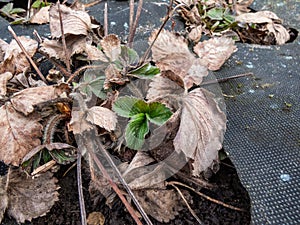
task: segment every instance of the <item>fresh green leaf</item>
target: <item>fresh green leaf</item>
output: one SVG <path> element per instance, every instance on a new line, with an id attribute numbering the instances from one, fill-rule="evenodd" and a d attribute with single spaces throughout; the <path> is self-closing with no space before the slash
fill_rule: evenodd
<path id="1" fill-rule="evenodd" d="M 17 25 L 22 24 L 27 20 L 24 18 L 18 18 L 13 21 L 9 23 L 12 25 Z"/>
<path id="2" fill-rule="evenodd" d="M 146 64 L 140 67 L 130 71 L 129 74 L 129 75 L 133 75 L 139 78 L 152 78 L 156 75 L 160 73 L 159 67 L 153 66 L 149 63 Z"/>
<path id="3" fill-rule="evenodd" d="M 224 9 L 222 8 L 213 8 L 208 11 L 207 12 L 207 16 L 212 20 L 223 20 L 223 15 Z"/>
<path id="4" fill-rule="evenodd" d="M 22 8 L 13 8 L 10 12 L 10 14 L 16 14 L 26 12 L 26 10 Z"/>
<path id="5" fill-rule="evenodd" d="M 128 147 L 135 150 L 140 150 L 142 147 L 143 146 L 145 137 L 149 131 L 149 127 L 147 119 L 144 113 L 139 113 L 132 117 L 126 128 L 125 134 L 125 138 L 127 147 Z"/>
<path id="6" fill-rule="evenodd" d="M 39 8 L 43 7 L 43 2 L 40 0 L 36 0 L 36 1 L 32 3 L 31 7 L 34 8 L 38 9 Z"/>
<path id="7" fill-rule="evenodd" d="M 162 103 L 156 102 L 154 102 L 149 104 L 149 110 L 146 115 L 150 122 L 154 123 L 155 124 L 160 126 L 162 125 L 171 117 L 172 113 L 169 108 L 168 108 L 164 105 Z"/>
<path id="8" fill-rule="evenodd" d="M 120 116 L 129 118 L 137 114 L 142 113 L 148 112 L 148 104 L 146 103 L 142 100 L 134 97 L 125 96 L 117 99 L 113 105 L 113 110 Z"/>
<path id="9" fill-rule="evenodd" d="M 8 15 L 10 14 L 10 12 L 13 8 L 13 3 L 9 3 L 5 5 L 1 8 L 1 10 L 2 12 Z"/>

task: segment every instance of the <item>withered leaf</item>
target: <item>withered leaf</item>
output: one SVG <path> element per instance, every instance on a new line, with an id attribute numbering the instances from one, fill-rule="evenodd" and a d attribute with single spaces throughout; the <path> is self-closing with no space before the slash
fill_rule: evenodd
<path id="1" fill-rule="evenodd" d="M 44 24 L 49 23 L 49 12 L 50 6 L 46 6 L 41 8 L 40 8 L 38 12 L 37 12 L 30 18 L 30 22 L 34 24 Z"/>
<path id="2" fill-rule="evenodd" d="M 85 111 L 84 110 L 80 111 L 73 110 L 72 113 L 72 118 L 70 122 L 70 128 L 73 132 L 75 134 L 82 134 L 84 131 L 93 129 L 93 124 L 101 127 L 109 131 L 110 131 L 114 130 L 117 122 L 117 117 L 114 112 L 106 108 L 97 106 L 95 106 Z"/>
<path id="3" fill-rule="evenodd" d="M 28 116 L 26 117 L 22 114 L 16 111 L 11 104 L 8 102 L 0 108 L 1 127 L 0 134 L 0 160 L 4 161 L 7 164 L 11 164 L 15 166 L 19 166 L 20 162 L 27 153 L 32 149 L 40 144 L 40 139 L 39 139 L 42 135 L 42 125 L 38 122 L 39 118 L 36 116 Z"/>
<path id="4" fill-rule="evenodd" d="M 203 76 L 204 78 L 208 73 L 206 67 L 202 64 L 202 60 L 197 59 L 193 53 L 189 49 L 186 41 L 182 36 L 177 36 L 169 31 L 163 30 L 159 35 L 157 39 L 152 48 L 152 56 L 154 61 L 161 71 L 165 71 L 169 70 L 173 72 L 182 78 L 186 89 L 188 89 L 193 86 L 193 84 L 199 85 L 202 81 Z M 149 39 L 149 44 L 153 41 L 157 31 L 154 31 Z"/>
<path id="5" fill-rule="evenodd" d="M 68 92 L 69 89 L 67 84 L 62 83 L 61 85 L 44 86 L 29 88 L 23 90 L 14 94 L 11 99 L 12 104 L 16 110 L 25 114 L 23 115 L 27 115 L 34 111 L 34 106 L 40 103 L 47 101 L 52 100 L 61 96 L 64 92 Z"/>
<path id="6" fill-rule="evenodd" d="M 7 95 L 6 94 L 7 89 L 6 87 L 8 80 L 10 80 L 13 76 L 11 72 L 7 72 L 0 74 L 0 97 L 3 96 Z"/>
<path id="7" fill-rule="evenodd" d="M 193 54 L 189 50 L 186 40 L 181 36 L 177 36 L 171 32 L 166 30 L 162 30 L 155 42 L 152 48 L 152 56 L 153 60 L 157 63 L 157 66 L 162 70 L 160 71 L 166 70 L 170 70 L 174 72 L 179 75 L 185 75 L 190 68 L 195 58 Z M 149 39 L 149 45 L 153 42 L 159 30 L 155 30 L 151 35 Z"/>
<path id="8" fill-rule="evenodd" d="M 122 174 L 123 177 L 128 184 L 132 190 L 137 190 L 157 187 L 161 186 L 162 182 L 166 180 L 167 178 L 167 173 L 165 173 L 166 169 L 163 164 L 150 164 L 154 162 L 154 159 L 146 153 L 141 151 L 138 151 L 126 169 Z"/>
<path id="9" fill-rule="evenodd" d="M 63 27 L 65 36 L 66 35 L 82 35 L 86 36 L 88 33 L 93 27 L 89 14 L 87 12 L 79 10 L 74 10 L 69 7 L 66 6 L 61 4 L 60 7 L 61 14 Z M 56 4 L 51 7 L 49 11 L 50 19 L 50 26 L 51 36 L 54 38 L 60 38 L 61 36 L 61 31 L 59 15 L 58 4 Z"/>
<path id="10" fill-rule="evenodd" d="M 111 34 L 107 36 L 106 36 L 100 41 L 101 47 L 102 47 L 105 54 L 110 60 L 112 62 L 116 61 L 121 53 L 121 42 L 119 38 L 115 34 Z"/>
<path id="11" fill-rule="evenodd" d="M 193 159 L 193 175 L 198 176 L 209 167 L 210 167 L 214 160 L 217 160 L 218 156 L 218 150 L 220 150 L 222 146 L 223 138 L 226 127 L 226 116 L 219 108 L 215 100 L 213 94 L 206 90 L 201 88 L 197 88 L 182 98 L 183 102 L 181 117 L 179 129 L 173 142 L 175 149 L 178 153 L 182 152 L 189 158 Z"/>
<path id="12" fill-rule="evenodd" d="M 4 58 L 0 65 L 0 73 L 9 72 L 13 74 L 22 73 L 20 72 L 26 71 L 29 67 L 30 69 L 30 64 L 22 50 L 20 48 L 15 40 L 12 40 L 9 45 L 5 47 L 6 51 L 5 52 Z M 34 40 L 24 36 L 20 36 L 19 39 L 22 44 L 26 50 L 29 56 L 32 57 L 35 53 L 37 49 L 38 45 L 37 41 Z"/>
<path id="13" fill-rule="evenodd" d="M 208 40 L 202 41 L 204 42 L 200 42 L 195 46 L 194 47 L 194 51 L 199 57 L 204 65 L 206 65 L 209 70 L 218 70 L 224 63 L 237 49 L 232 39 L 223 37 L 216 37 Z"/>
<path id="14" fill-rule="evenodd" d="M 8 205 L 6 209 L 7 214 L 15 219 L 19 223 L 23 223 L 26 221 L 30 221 L 35 218 L 45 215 L 51 208 L 58 199 L 58 194 L 57 190 L 60 188 L 56 185 L 57 179 L 53 177 L 53 174 L 49 172 L 44 173 L 34 179 L 28 177 L 25 173 L 18 170 L 12 170 L 9 176 L 8 182 L 8 187 L 6 191 L 5 190 L 8 200 Z M 5 185 L 7 180 L 6 176 L 2 177 L 0 181 L 1 182 L 0 187 L 3 186 L 3 181 Z M 0 190 L 1 193 L 4 190 Z"/>
<path id="15" fill-rule="evenodd" d="M 50 57 L 52 57 L 60 60 L 66 63 L 68 59 L 64 50 L 63 46 L 62 41 L 52 40 L 45 39 L 41 45 L 40 50 L 41 51 L 45 53 Z M 85 36 L 80 36 L 70 35 L 66 37 L 67 53 L 70 58 L 71 57 L 75 54 L 85 53 L 86 49 L 88 48 L 88 52 L 92 51 L 91 50 L 90 47 L 87 47 L 89 45 L 87 40 Z"/>
<path id="16" fill-rule="evenodd" d="M 159 189 L 148 189 L 144 190 L 134 191 L 136 197 L 143 208 L 147 214 L 151 216 L 160 222 L 168 223 L 169 221 L 174 219 L 176 215 L 179 215 L 179 213 L 183 208 L 182 202 L 179 196 L 175 190 Z"/>
<path id="17" fill-rule="evenodd" d="M 91 123 L 99 126 L 109 131 L 111 131 L 115 129 L 117 122 L 117 118 L 116 114 L 112 111 L 106 108 L 98 106 L 95 106 L 87 110 L 87 115 L 86 119 Z"/>
<path id="18" fill-rule="evenodd" d="M 93 212 L 89 214 L 87 220 L 87 224 L 90 225 L 104 225 L 105 221 L 105 219 L 104 215 L 100 212 Z"/>

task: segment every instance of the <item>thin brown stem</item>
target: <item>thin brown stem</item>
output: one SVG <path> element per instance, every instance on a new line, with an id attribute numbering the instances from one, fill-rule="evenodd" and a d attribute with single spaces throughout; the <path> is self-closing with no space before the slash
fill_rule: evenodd
<path id="1" fill-rule="evenodd" d="M 174 187 L 181 197 L 189 210 L 193 216 L 197 221 L 200 225 L 204 225 L 204 224 L 196 214 L 194 210 L 192 209 L 184 196 L 180 190 L 176 185 L 172 184 L 169 184 L 173 187 Z"/>
<path id="2" fill-rule="evenodd" d="M 201 83 L 200 87 L 201 86 L 209 85 L 211 84 L 220 83 L 227 82 L 228 80 L 244 77 L 249 76 L 253 76 L 254 74 L 250 72 L 248 73 L 240 74 L 224 78 L 213 80 L 208 81 Z"/>
<path id="3" fill-rule="evenodd" d="M 84 198 L 82 186 L 82 182 L 81 167 L 81 159 L 82 157 L 80 149 L 78 149 L 77 160 L 77 181 L 78 187 L 79 201 L 81 216 L 81 224 L 83 225 L 87 225 L 86 214 Z"/>
<path id="4" fill-rule="evenodd" d="M 135 19 L 132 23 L 132 26 L 130 28 L 130 32 L 128 38 L 128 43 L 129 47 L 132 47 L 134 38 L 136 31 L 139 20 L 142 10 L 143 4 L 143 0 L 139 0 L 138 7 L 136 12 Z"/>
<path id="5" fill-rule="evenodd" d="M 165 26 L 168 21 L 171 17 L 174 11 L 172 8 L 173 4 L 173 0 L 170 0 L 170 5 L 169 3 L 168 10 L 167 15 L 166 15 L 164 20 L 157 33 L 156 36 L 144 54 L 140 61 L 140 64 L 143 64 L 146 60 L 148 57 L 153 46 L 159 35 Z"/>
<path id="6" fill-rule="evenodd" d="M 133 44 L 129 42 L 129 37 L 131 37 L 133 31 L 134 15 L 134 0 L 130 0 L 129 5 L 129 28 L 128 43 L 129 47 L 133 47 L 130 45 Z"/>
<path id="7" fill-rule="evenodd" d="M 103 24 L 104 28 L 104 36 L 107 36 L 108 34 L 108 10 L 107 3 L 105 3 L 104 8 L 104 26 Z"/>
<path id="8" fill-rule="evenodd" d="M 9 31 L 12 35 L 21 49 L 25 55 L 27 59 L 33 67 L 43 82 L 44 81 L 47 85 L 47 81 L 35 63 L 29 55 L 24 47 L 20 41 L 18 37 L 14 31 L 11 27 L 12 26 L 8 26 L 8 29 Z"/>
<path id="9" fill-rule="evenodd" d="M 138 225 L 143 225 L 141 221 L 139 219 L 134 210 L 123 195 L 121 191 L 116 184 L 109 175 L 104 167 L 93 151 L 89 148 L 87 148 L 88 153 L 96 164 L 102 173 L 103 175 L 108 181 L 110 185 L 113 189 L 117 195 L 118 195 L 122 202 L 125 206 L 132 217 Z"/>
<path id="10" fill-rule="evenodd" d="M 182 186 L 192 191 L 198 195 L 210 201 L 227 208 L 238 211 L 244 211 L 246 210 L 236 207 L 232 206 L 223 202 L 212 198 L 198 191 L 197 191 L 193 188 L 180 182 L 174 181 L 170 181 L 172 182 L 166 182 L 167 185 L 177 185 Z"/>
<path id="11" fill-rule="evenodd" d="M 71 71 L 70 60 L 70 56 L 67 48 L 65 35 L 64 33 L 64 29 L 63 24 L 61 11 L 60 7 L 60 3 L 58 0 L 57 2 L 59 17 L 60 24 L 61 34 L 63 49 L 65 53 L 66 57 L 66 63 L 67 71 L 69 72 Z"/>
<path id="12" fill-rule="evenodd" d="M 86 65 L 88 66 L 84 66 L 78 69 L 71 75 L 67 81 L 67 83 L 69 83 L 77 76 L 83 71 L 87 69 L 90 69 L 103 68 L 103 66 L 91 65 Z"/>

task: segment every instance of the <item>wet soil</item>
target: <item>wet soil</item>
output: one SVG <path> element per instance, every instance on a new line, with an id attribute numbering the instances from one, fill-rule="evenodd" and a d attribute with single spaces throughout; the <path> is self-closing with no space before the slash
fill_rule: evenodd
<path id="1" fill-rule="evenodd" d="M 234 206 L 245 209 L 245 212 L 236 211 L 214 203 L 190 192 L 193 202 L 189 204 L 205 225 L 246 225 L 250 224 L 250 200 L 247 192 L 241 184 L 235 169 L 230 160 L 228 158 L 222 161 L 220 169 L 218 173 L 212 176 L 210 183 L 216 184 L 217 188 L 214 190 L 208 190 L 202 189 L 201 192 L 213 198 Z M 32 224 L 33 225 L 77 225 L 81 224 L 80 219 L 80 213 L 77 188 L 76 167 L 72 168 L 64 177 L 64 173 L 69 169 L 70 165 L 62 167 L 56 175 L 59 181 L 59 186 L 60 200 L 53 206 L 51 210 L 46 216 L 34 219 L 31 223 L 26 223 L 26 225 Z M 105 217 L 105 225 L 134 225 L 135 223 L 121 202 L 117 200 L 111 209 L 105 205 L 105 200 L 102 196 L 95 205 L 88 193 L 89 175 L 88 171 L 83 169 L 83 189 L 84 193 L 86 210 L 88 214 L 94 211 L 101 211 Z M 189 225 L 198 224 L 186 207 L 174 220 L 166 224 L 175 225 Z M 12 225 L 17 223 L 6 217 L 3 221 L 1 225 Z M 164 223 L 158 222 L 151 218 L 154 225 L 163 225 Z"/>

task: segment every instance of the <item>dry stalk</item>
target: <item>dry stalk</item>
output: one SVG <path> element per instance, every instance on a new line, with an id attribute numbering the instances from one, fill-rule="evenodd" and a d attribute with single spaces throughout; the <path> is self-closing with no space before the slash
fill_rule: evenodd
<path id="1" fill-rule="evenodd" d="M 83 191 L 82 186 L 82 182 L 81 165 L 81 159 L 82 157 L 80 149 L 78 147 L 77 160 L 77 179 L 78 189 L 79 201 L 81 216 L 81 224 L 83 225 L 87 225 L 86 214 L 84 199 Z"/>
<path id="2" fill-rule="evenodd" d="M 238 211 L 244 211 L 246 210 L 236 207 L 232 206 L 223 202 L 212 198 L 198 191 L 197 191 L 193 188 L 180 182 L 174 181 L 170 181 L 172 182 L 166 182 L 166 185 L 172 185 L 170 186 L 177 185 L 178 185 L 186 188 L 192 191 L 198 195 L 212 202 L 227 208 Z"/>
<path id="3" fill-rule="evenodd" d="M 133 17 L 132 2 L 130 2 L 130 27 L 128 39 L 128 46 L 131 47 L 132 47 L 135 34 L 136 30 L 139 20 L 142 10 L 143 4 L 143 0 L 139 0 L 138 5 L 138 7 L 136 13 L 135 19 L 133 22 Z M 133 7 L 134 9 L 134 6 Z"/>
<path id="4" fill-rule="evenodd" d="M 59 17 L 61 33 L 63 48 L 64 51 L 66 56 L 66 63 L 67 71 L 69 72 L 71 71 L 70 60 L 70 56 L 67 48 L 65 36 L 64 31 L 61 12 L 60 6 L 60 2 L 58 1 L 57 1 Z"/>
<path id="5" fill-rule="evenodd" d="M 104 26 L 103 24 L 104 28 L 104 36 L 107 36 L 108 34 L 108 10 L 107 3 L 105 3 L 104 8 Z"/>
<path id="6" fill-rule="evenodd" d="M 29 55 L 24 47 L 20 41 L 20 40 L 14 31 L 11 27 L 12 26 L 8 26 L 8 29 L 9 31 L 12 35 L 16 41 L 18 45 L 21 49 L 25 55 L 27 59 L 33 67 L 41 79 L 43 81 L 47 84 L 48 82 L 47 81 L 35 63 Z"/>
<path id="7" fill-rule="evenodd" d="M 172 6 L 173 6 L 173 0 L 170 0 L 170 3 L 168 7 L 168 11 L 166 16 L 165 16 L 164 20 L 157 33 L 156 36 L 153 41 L 148 48 L 141 59 L 139 63 L 140 63 L 141 66 L 144 62 L 145 62 L 148 57 L 153 46 L 159 35 L 165 26 L 169 19 L 170 19 L 174 12 L 174 10 Z"/>
<path id="8" fill-rule="evenodd" d="M 191 207 L 184 196 L 180 190 L 176 185 L 172 184 L 169 184 L 173 187 L 174 187 L 181 197 L 189 210 L 193 216 L 197 221 L 200 225 L 204 225 L 204 224 L 196 214 L 194 210 Z"/>

